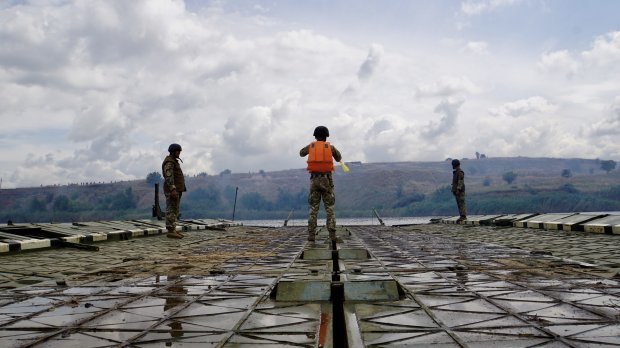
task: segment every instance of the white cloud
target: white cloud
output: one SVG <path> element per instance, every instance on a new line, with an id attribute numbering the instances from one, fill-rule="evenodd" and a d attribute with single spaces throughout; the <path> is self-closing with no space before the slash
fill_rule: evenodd
<path id="1" fill-rule="evenodd" d="M 620 96 L 617 96 L 611 106 L 609 107 L 608 114 L 605 118 L 599 121 L 594 123 L 588 127 L 588 135 L 595 137 L 613 136 L 615 141 L 615 139 L 620 133 Z"/>
<path id="2" fill-rule="evenodd" d="M 466 52 L 470 52 L 479 55 L 486 55 L 489 53 L 488 50 L 488 43 L 483 41 L 472 41 L 467 43 L 464 49 Z"/>
<path id="3" fill-rule="evenodd" d="M 496 116 L 506 116 L 519 117 L 530 114 L 543 113 L 553 113 L 557 108 L 557 106 L 552 104 L 544 98 L 539 96 L 534 96 L 529 98 L 503 104 L 501 107 L 489 109 L 489 114 Z"/>
<path id="4" fill-rule="evenodd" d="M 442 76 L 436 81 L 430 84 L 425 84 L 417 86 L 414 91 L 414 95 L 417 97 L 448 97 L 463 94 L 468 94 L 477 93 L 481 90 L 474 83 L 464 76 Z"/>
<path id="5" fill-rule="evenodd" d="M 366 59 L 360 67 L 358 73 L 358 77 L 360 81 L 366 80 L 372 77 L 379 65 L 383 54 L 383 47 L 375 44 L 371 46 Z"/>
<path id="6" fill-rule="evenodd" d="M 594 76 L 602 74 L 608 76 L 619 72 L 618 68 L 620 60 L 620 31 L 613 31 L 597 37 L 593 41 L 591 49 L 577 53 L 572 53 L 568 50 L 559 50 L 542 54 L 541 58 L 537 66 L 545 72 L 559 72 L 571 78 L 578 74 L 588 76 Z"/>
<path id="7" fill-rule="evenodd" d="M 523 155 L 558 153 L 553 144 L 561 143 L 565 155 L 584 154 L 599 157 L 620 152 L 620 147 L 604 133 L 616 129 L 616 113 L 597 118 L 619 92 L 618 33 L 593 34 L 591 46 L 584 50 L 570 38 L 553 50 L 539 51 L 548 38 L 524 33 L 518 46 L 509 40 L 499 45 L 494 36 L 505 34 L 501 25 L 489 27 L 480 15 L 518 4 L 514 1 L 464 1 L 459 18 L 472 22 L 460 32 L 448 25 L 437 29 L 443 19 L 434 17 L 432 21 L 412 21 L 406 6 L 385 21 L 373 11 L 366 16 L 358 12 L 331 13 L 309 4 L 303 17 L 296 2 L 276 5 L 260 0 L 252 7 L 226 2 L 190 2 L 162 0 L 40 1 L 3 3 L 0 7 L 0 118 L 4 127 L 0 137 L 0 173 L 4 187 L 144 178 L 147 173 L 158 170 L 170 142 L 183 144 L 184 170 L 189 174 L 202 172 L 217 173 L 227 168 L 235 172 L 303 168 L 297 151 L 312 139 L 312 131 L 319 123 L 330 127 L 332 140 L 349 160 L 373 161 L 442 160 L 447 156 L 467 156 L 478 150 L 488 154 Z M 433 10 L 454 14 L 454 4 L 439 3 L 432 10 L 423 3 L 412 3 L 411 8 L 418 13 Z M 552 130 L 539 135 L 527 116 L 542 116 Z M 522 11 L 504 11 L 501 16 L 521 21 Z M 584 136 L 570 144 L 566 134 L 576 134 L 582 128 Z M 367 6 L 385 9 L 384 5 L 367 1 Z M 546 27 L 540 24 L 532 32 L 543 33 Z M 493 144 L 493 151 L 482 150 L 484 144 Z M 510 140 L 497 139 L 498 133 Z"/>
<path id="8" fill-rule="evenodd" d="M 299 93 L 293 93 L 283 99 L 276 100 L 274 104 L 270 106 L 256 106 L 249 109 L 241 115 L 234 115 L 228 118 L 223 135 L 223 139 L 226 146 L 233 150 L 233 155 L 241 158 L 252 155 L 263 154 L 267 154 L 273 151 L 277 144 L 276 142 L 282 132 L 286 132 L 285 120 L 293 116 L 298 109 Z"/>
<path id="9" fill-rule="evenodd" d="M 381 162 L 400 161 L 409 156 L 416 156 L 420 154 L 423 149 L 419 147 L 419 140 L 416 139 L 417 130 L 391 115 L 381 115 L 377 120 L 370 124 L 364 136 L 365 140 L 361 145 L 363 160 L 371 162 Z"/>
<path id="10" fill-rule="evenodd" d="M 382 58 L 384 54 L 384 50 L 382 46 L 376 44 L 372 44 L 369 50 L 366 59 L 362 63 L 357 72 L 357 79 L 350 83 L 341 94 L 341 97 L 346 98 L 355 98 L 359 97 L 359 93 L 363 83 L 368 82 L 376 72 L 379 67 Z"/>
<path id="11" fill-rule="evenodd" d="M 543 54 L 540 61 L 538 65 L 543 71 L 550 72 L 559 72 L 564 74 L 569 77 L 574 76 L 578 71 L 580 67 L 580 63 L 572 57 L 572 55 L 566 50 L 562 50 L 560 51 L 551 52 Z"/>
<path id="12" fill-rule="evenodd" d="M 442 100 L 435 108 L 434 112 L 443 116 L 437 121 L 432 121 L 424 127 L 422 134 L 425 138 L 434 139 L 439 136 L 447 133 L 454 129 L 457 118 L 459 113 L 459 109 L 464 102 L 464 100 L 458 99 L 449 99 L 445 100 Z"/>
<path id="13" fill-rule="evenodd" d="M 613 31 L 615 32 L 610 32 L 602 36 L 597 37 L 594 42 L 591 50 L 582 52 L 582 55 L 585 62 L 595 65 L 604 67 L 609 65 L 613 65 L 617 66 L 620 61 L 620 31 Z"/>
<path id="14" fill-rule="evenodd" d="M 270 150 L 270 141 L 272 134 L 272 114 L 271 109 L 264 107 L 254 107 L 245 114 L 238 117 L 233 117 L 229 118 L 225 126 L 224 139 L 230 148 L 234 150 L 235 155 L 244 154 L 259 154 Z"/>
<path id="15" fill-rule="evenodd" d="M 517 3 L 522 0 L 467 0 L 461 3 L 461 10 L 464 14 L 469 15 L 477 15 L 495 10 L 497 8 L 505 6 L 510 6 Z"/>

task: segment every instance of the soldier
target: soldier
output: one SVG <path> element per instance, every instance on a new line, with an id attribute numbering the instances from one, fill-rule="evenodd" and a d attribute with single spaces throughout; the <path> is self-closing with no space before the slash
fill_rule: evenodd
<path id="1" fill-rule="evenodd" d="M 327 217 L 327 227 L 332 244 L 336 241 L 336 223 L 334 210 L 335 198 L 334 185 L 331 172 L 334 171 L 333 159 L 340 163 L 342 157 L 339 151 L 325 139 L 330 136 L 327 128 L 323 126 L 319 126 L 315 128 L 313 135 L 316 140 L 300 150 L 300 157 L 308 156 L 307 165 L 307 169 L 310 173 L 310 190 L 308 200 L 309 205 L 308 228 L 308 241 L 315 241 L 315 231 L 317 224 L 317 217 L 320 206 L 321 198 L 323 201 Z"/>
<path id="2" fill-rule="evenodd" d="M 460 223 L 466 219 L 466 211 L 465 194 L 464 173 L 460 167 L 460 161 L 457 159 L 453 159 L 451 163 L 453 168 L 452 193 L 454 194 L 457 204 L 460 216 L 456 223 Z"/>
<path id="3" fill-rule="evenodd" d="M 185 236 L 181 233 L 176 231 L 176 224 L 179 214 L 179 209 L 182 192 L 186 191 L 184 176 L 178 161 L 182 161 L 179 157 L 182 150 L 181 146 L 178 144 L 172 144 L 168 147 L 169 155 L 163 160 L 162 167 L 163 176 L 165 181 L 164 186 L 164 192 L 166 199 L 166 221 L 167 237 L 180 239 Z"/>

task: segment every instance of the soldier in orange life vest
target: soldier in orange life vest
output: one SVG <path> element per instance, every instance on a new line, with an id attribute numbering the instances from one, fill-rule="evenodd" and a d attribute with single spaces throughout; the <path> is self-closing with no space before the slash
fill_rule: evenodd
<path id="1" fill-rule="evenodd" d="M 308 228 L 308 241 L 315 241 L 315 230 L 317 226 L 317 217 L 320 206 L 321 199 L 323 200 L 327 218 L 327 227 L 331 241 L 336 241 L 336 222 L 334 210 L 335 202 L 334 184 L 333 183 L 332 174 L 334 167 L 332 158 L 339 162 L 341 161 L 342 157 L 339 151 L 325 139 L 330 136 L 327 128 L 323 126 L 319 126 L 315 128 L 313 135 L 316 140 L 300 150 L 300 157 L 308 156 L 307 165 L 307 169 L 311 175 L 310 190 L 308 200 L 309 205 Z"/>
<path id="2" fill-rule="evenodd" d="M 185 236 L 181 233 L 176 231 L 176 222 L 178 218 L 181 197 L 183 192 L 187 191 L 185 186 L 184 175 L 179 164 L 180 156 L 182 149 L 179 144 L 172 144 L 168 147 L 169 154 L 164 160 L 162 164 L 162 170 L 164 181 L 164 192 L 166 199 L 166 218 L 167 238 L 177 238 L 179 239 Z"/>

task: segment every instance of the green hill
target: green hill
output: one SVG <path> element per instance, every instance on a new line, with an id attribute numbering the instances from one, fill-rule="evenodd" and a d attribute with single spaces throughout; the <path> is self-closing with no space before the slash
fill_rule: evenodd
<path id="1" fill-rule="evenodd" d="M 467 202 L 469 214 L 586 211 L 620 211 L 620 171 L 603 171 L 601 160 L 515 157 L 511 158 L 462 159 L 462 167 L 466 174 Z M 451 181 L 450 161 L 429 162 L 365 163 L 353 162 L 349 164 L 350 172 L 346 175 L 339 167 L 334 174 L 337 198 L 337 215 L 343 217 L 367 216 L 374 207 L 384 216 L 455 215 L 456 207 L 449 189 Z M 307 210 L 308 174 L 303 168 L 270 172 L 211 175 L 204 174 L 187 178 L 188 192 L 184 194 L 181 207 L 183 218 L 231 218 L 237 189 L 236 219 L 273 218 L 285 218 L 290 210 L 295 210 L 298 218 L 304 216 Z M 0 221 L 35 222 L 146 218 L 150 217 L 154 198 L 154 187 L 142 180 L 104 184 L 51 186 L 0 190 Z M 510 183 L 503 178 L 510 171 L 517 177 Z M 164 210 L 165 199 L 160 192 L 161 205 Z M 188 160 L 184 168 L 192 166 Z"/>

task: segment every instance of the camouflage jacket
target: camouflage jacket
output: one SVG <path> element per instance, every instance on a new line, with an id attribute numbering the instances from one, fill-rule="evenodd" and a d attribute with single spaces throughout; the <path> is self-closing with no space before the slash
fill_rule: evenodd
<path id="1" fill-rule="evenodd" d="M 184 175 L 182 171 L 179 163 L 177 159 L 170 155 L 163 160 L 162 166 L 162 171 L 165 182 L 164 185 L 164 193 L 166 194 L 170 192 L 174 188 L 176 188 L 177 192 L 183 192 L 187 191 L 185 184 Z"/>
<path id="2" fill-rule="evenodd" d="M 464 172 L 459 168 L 458 168 L 453 170 L 452 191 L 454 193 L 465 193 Z"/>

